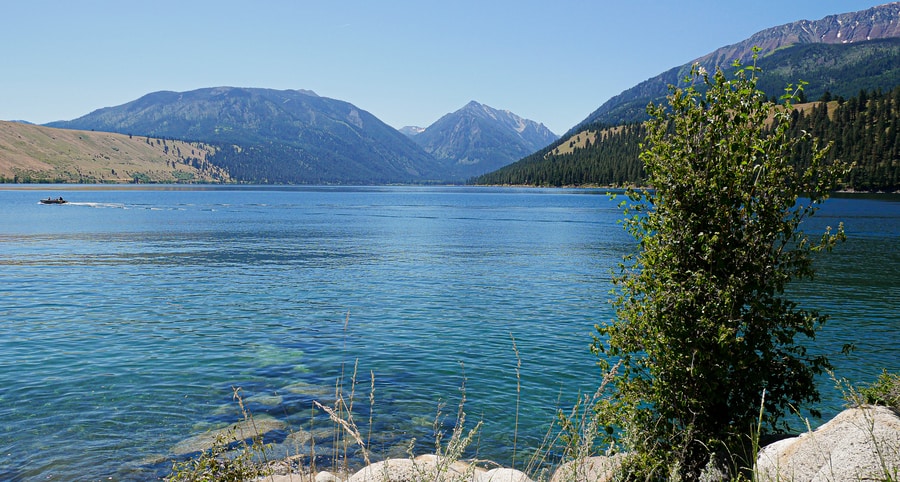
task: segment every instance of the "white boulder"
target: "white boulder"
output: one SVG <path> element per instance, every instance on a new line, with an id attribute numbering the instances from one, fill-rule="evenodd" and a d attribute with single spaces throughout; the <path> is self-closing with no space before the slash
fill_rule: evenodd
<path id="1" fill-rule="evenodd" d="M 507 468 L 496 468 L 478 475 L 474 480 L 476 482 L 533 482 L 526 474 L 518 470 Z"/>
<path id="2" fill-rule="evenodd" d="M 434 455 L 424 455 L 413 459 L 389 459 L 369 465 L 351 476 L 347 482 L 415 482 L 430 481 L 453 482 L 466 482 L 481 481 L 477 477 L 485 471 L 460 461 L 451 462 Z"/>
<path id="3" fill-rule="evenodd" d="M 595 456 L 568 462 L 558 467 L 554 472 L 549 482 L 608 482 L 613 480 L 621 466 L 623 456 L 620 454 L 612 456 Z"/>
<path id="4" fill-rule="evenodd" d="M 815 430 L 771 444 L 763 448 L 758 455 L 756 468 L 757 480 L 761 482 L 790 481 L 828 482 L 867 480 L 896 480 L 900 472 L 900 415 L 890 408 L 878 406 L 864 406 L 845 410 Z"/>

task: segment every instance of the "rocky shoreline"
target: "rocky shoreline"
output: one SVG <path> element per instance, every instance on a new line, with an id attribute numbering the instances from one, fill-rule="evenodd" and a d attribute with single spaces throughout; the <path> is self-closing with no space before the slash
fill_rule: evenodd
<path id="1" fill-rule="evenodd" d="M 869 405 L 847 409 L 815 430 L 770 444 L 760 450 L 756 464 L 756 478 L 759 482 L 800 481 L 896 480 L 900 474 L 900 411 L 893 408 Z M 423 455 L 415 458 L 395 458 L 373 463 L 352 474 L 337 474 L 326 471 L 314 473 L 297 472 L 268 476 L 257 480 L 273 482 L 417 482 L 428 481 L 459 482 L 535 482 L 529 475 L 519 470 L 508 468 L 486 469 L 477 465 L 434 455 Z M 566 463 L 540 478 L 551 482 L 611 482 L 616 478 L 623 456 L 597 456 Z M 725 482 L 733 478 L 726 469 L 708 472 L 704 480 Z"/>

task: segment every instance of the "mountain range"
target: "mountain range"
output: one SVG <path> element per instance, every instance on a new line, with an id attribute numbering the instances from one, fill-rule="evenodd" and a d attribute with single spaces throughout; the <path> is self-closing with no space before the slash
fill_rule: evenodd
<path id="1" fill-rule="evenodd" d="M 217 87 L 184 92 L 155 92 L 123 105 L 100 109 L 73 120 L 46 124 L 51 127 L 112 132 L 189 140 L 197 140 L 221 146 L 210 160 L 228 171 L 233 178 L 246 182 L 277 183 L 366 183 L 419 182 L 440 178 L 444 168 L 407 137 L 367 112 L 347 102 L 318 96 L 311 91 L 224 87 Z"/>
<path id="2" fill-rule="evenodd" d="M 603 149 L 603 143 L 594 141 L 603 128 L 637 122 L 644 119 L 646 103 L 663 101 L 670 84 L 677 84 L 691 68 L 689 63 L 671 69 L 613 97 L 559 139 L 541 124 L 473 101 L 429 126 L 393 129 L 372 114 L 349 103 L 316 95 L 313 91 L 226 87 L 207 88 L 186 92 L 156 92 L 119 106 L 99 109 L 77 119 L 50 123 L 46 127 L 82 130 L 89 137 L 88 131 L 104 131 L 165 141 L 177 139 L 205 147 L 203 161 L 222 172 L 196 173 L 194 179 L 216 179 L 228 182 L 269 183 L 362 184 L 458 182 L 489 171 L 511 169 L 524 162 L 533 165 L 557 162 L 576 153 L 583 158 L 587 150 Z M 759 86 L 774 97 L 780 95 L 785 84 L 808 80 L 807 97 L 849 97 L 863 90 L 891 89 L 900 83 L 900 3 L 891 3 L 863 11 L 829 16 L 817 21 L 800 21 L 761 31 L 742 42 L 725 46 L 696 60 L 707 68 L 728 67 L 735 58 L 747 62 L 755 45 L 762 49 L 756 64 L 766 72 Z M 0 172 L 0 179 L 40 179 L 40 173 L 29 171 L 26 177 L 14 175 L 24 169 L 14 161 L 0 159 L 12 177 Z M 73 148 L 61 147 L 58 153 L 84 151 L 87 156 L 116 159 L 114 152 L 97 151 L 83 143 Z M 79 181 L 93 177 L 71 174 L 85 169 L 57 169 L 48 179 Z M 43 153 L 24 146 L 15 159 L 40 160 Z M 187 157 L 167 159 L 167 166 L 194 162 Z M 16 136 L 15 126 L 0 131 L 0 135 Z M 129 171 L 128 178 L 145 179 Z M 116 178 L 107 173 L 97 179 Z"/>
<path id="3" fill-rule="evenodd" d="M 830 155 L 858 164 L 844 187 L 857 190 L 891 191 L 900 188 L 900 168 L 896 146 L 900 146 L 900 130 L 890 127 L 900 122 L 900 3 L 893 3 L 858 12 L 830 16 L 817 21 L 800 21 L 765 30 L 742 42 L 721 48 L 696 60 L 708 70 L 719 67 L 726 71 L 733 70 L 733 60 L 753 62 L 753 46 L 761 46 L 755 64 L 761 71 L 757 87 L 776 100 L 788 85 L 806 81 L 802 97 L 813 102 L 797 104 L 796 128 L 808 130 L 825 142 L 835 142 Z M 645 119 L 647 103 L 664 103 L 669 85 L 679 85 L 690 70 L 692 62 L 671 69 L 613 97 L 555 142 L 516 162 L 475 179 L 474 184 L 519 184 L 549 186 L 576 185 L 625 185 L 642 183 L 643 174 L 639 156 L 644 134 L 639 122 Z"/>
<path id="4" fill-rule="evenodd" d="M 424 129 L 409 128 L 400 133 L 371 114 L 347 102 L 318 96 L 309 90 L 278 90 L 251 88 L 217 87 L 184 92 L 155 92 L 120 106 L 103 108 L 73 120 L 48 123 L 47 127 L 100 131 L 207 142 L 219 147 L 209 159 L 229 172 L 233 178 L 245 182 L 330 184 L 456 182 L 502 167 L 554 141 L 557 137 L 541 124 L 473 102 Z"/>

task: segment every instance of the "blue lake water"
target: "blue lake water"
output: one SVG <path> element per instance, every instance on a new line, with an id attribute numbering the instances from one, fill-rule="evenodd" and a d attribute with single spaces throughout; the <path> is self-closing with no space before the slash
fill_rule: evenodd
<path id="1" fill-rule="evenodd" d="M 589 349 L 594 324 L 610 319 L 610 273 L 635 244 L 618 224 L 618 205 L 601 190 L 405 187 L 343 188 L 320 187 L 183 187 L 0 186 L 0 480 L 149 480 L 164 474 L 179 441 L 239 419 L 232 387 L 239 387 L 254 415 L 274 417 L 299 430 L 312 422 L 312 400 L 328 401 L 337 380 L 358 365 L 357 405 L 360 425 L 368 425 L 370 374 L 375 374 L 374 454 L 396 454 L 412 438 L 427 440 L 440 402 L 452 419 L 464 383 L 469 426 L 482 419 L 486 423 L 475 446 L 479 456 L 509 464 L 514 437 L 520 452 L 540 445 L 556 410 L 597 387 L 599 376 Z M 883 368 L 900 372 L 896 348 L 900 340 L 900 196 L 833 197 L 808 228 L 811 233 L 844 220 L 849 240 L 821 261 L 818 280 L 793 287 L 804 304 L 833 315 L 812 348 L 831 355 L 839 376 L 870 382 Z M 841 408 L 840 398 L 825 379 L 823 411 L 831 415 Z M 71 203 L 58 206 L 39 205 L 37 199 L 62 195 Z M 839 355 L 844 342 L 858 348 L 851 356 Z M 517 385 L 521 388 L 516 434 Z M 286 433 L 272 435 L 276 446 Z"/>

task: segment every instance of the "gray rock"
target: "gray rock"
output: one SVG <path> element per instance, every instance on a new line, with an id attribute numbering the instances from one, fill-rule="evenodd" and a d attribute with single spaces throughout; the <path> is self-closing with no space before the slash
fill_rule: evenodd
<path id="1" fill-rule="evenodd" d="M 390 459 L 374 463 L 360 470 L 349 478 L 347 482 L 423 482 L 427 481 L 456 482 L 470 482 L 483 480 L 477 478 L 485 471 L 459 461 L 451 462 L 434 455 L 425 455 L 412 459 Z"/>
<path id="2" fill-rule="evenodd" d="M 342 482 L 345 480 L 339 476 L 327 471 L 321 471 L 314 476 L 308 473 L 297 473 L 270 475 L 258 477 L 254 482 Z"/>
<path id="3" fill-rule="evenodd" d="M 893 409 L 877 406 L 864 406 L 845 410 L 814 431 L 768 445 L 762 449 L 757 458 L 757 480 L 761 482 L 790 481 L 829 482 L 872 480 L 895 480 L 900 474 L 900 415 Z"/>
<path id="4" fill-rule="evenodd" d="M 260 476 L 252 482 L 311 482 L 311 477 L 307 474 L 282 474 L 278 475 Z"/>
<path id="5" fill-rule="evenodd" d="M 619 454 L 612 456 L 598 456 L 567 462 L 556 469 L 551 477 L 550 482 L 608 482 L 613 480 L 621 465 L 623 454 Z"/>
<path id="6" fill-rule="evenodd" d="M 524 473 L 515 469 L 503 468 L 497 468 L 477 475 L 473 480 L 476 482 L 534 482 Z"/>
<path id="7" fill-rule="evenodd" d="M 342 482 L 343 479 L 327 471 L 323 471 L 316 474 L 315 482 Z"/>

